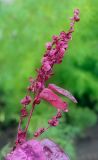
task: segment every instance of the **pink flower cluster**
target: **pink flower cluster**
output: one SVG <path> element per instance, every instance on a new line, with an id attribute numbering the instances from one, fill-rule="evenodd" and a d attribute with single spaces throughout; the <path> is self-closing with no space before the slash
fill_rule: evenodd
<path id="1" fill-rule="evenodd" d="M 48 80 L 53 74 L 53 68 L 54 64 L 58 64 L 62 62 L 64 55 L 67 50 L 69 41 L 72 40 L 72 33 L 74 30 L 74 26 L 75 22 L 79 21 L 79 11 L 77 8 L 74 12 L 74 15 L 71 19 L 70 28 L 68 32 L 62 31 L 59 36 L 54 35 L 52 38 L 52 42 L 50 42 L 46 43 L 46 50 L 44 55 L 42 59 L 42 65 L 40 69 L 36 71 L 38 72 L 38 74 L 37 78 L 35 80 L 31 79 L 33 80 L 30 79 L 31 84 L 28 88 L 28 90 L 34 92 L 38 94 L 38 93 L 42 91 L 45 86 L 44 87 L 46 80 Z"/>
<path id="2" fill-rule="evenodd" d="M 23 137 L 26 138 L 27 131 L 30 121 L 32 114 L 36 105 L 40 103 L 42 99 L 48 102 L 57 109 L 57 115 L 53 117 L 52 118 L 52 119 L 48 121 L 49 126 L 47 128 L 43 128 L 37 129 L 39 130 L 35 132 L 34 136 L 37 137 L 45 131 L 50 127 L 53 126 L 57 126 L 59 123 L 59 118 L 63 117 L 62 116 L 62 111 L 67 112 L 68 112 L 68 106 L 67 102 L 63 101 L 55 92 L 62 94 L 62 95 L 67 97 L 75 103 L 78 103 L 72 94 L 66 90 L 59 87 L 54 84 L 49 84 L 47 88 L 45 82 L 53 75 L 53 68 L 54 64 L 59 64 L 62 62 L 64 55 L 67 50 L 69 41 L 72 40 L 72 33 L 74 30 L 74 24 L 79 21 L 79 11 L 77 8 L 74 12 L 74 16 L 71 18 L 70 29 L 69 28 L 68 32 L 62 31 L 58 36 L 54 35 L 51 42 L 46 43 L 46 50 L 41 62 L 42 62 L 41 68 L 36 70 L 38 74 L 36 79 L 32 79 L 34 78 L 30 77 L 30 86 L 28 86 L 27 90 L 27 94 L 21 101 L 22 106 L 20 119 L 18 128 L 18 132 L 17 137 L 16 144 L 21 144 L 23 141 Z M 28 117 L 28 119 L 26 127 L 24 130 L 21 129 L 21 125 L 23 120 L 25 117 Z M 27 107 L 30 103 L 32 106 L 30 113 L 28 115 L 27 108 Z M 30 96 L 31 94 L 29 93 L 33 93 L 34 95 L 34 99 Z"/>

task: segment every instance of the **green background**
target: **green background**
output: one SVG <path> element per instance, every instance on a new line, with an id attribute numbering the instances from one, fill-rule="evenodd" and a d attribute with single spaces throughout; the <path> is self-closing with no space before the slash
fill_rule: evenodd
<path id="1" fill-rule="evenodd" d="M 72 104 L 67 98 L 66 100 L 69 104 L 69 113 L 64 114 L 59 126 L 55 128 L 52 128 L 42 135 L 41 138 L 46 137 L 53 139 L 57 143 L 69 154 L 72 160 L 75 160 L 75 155 L 74 138 L 78 136 L 83 134 L 84 129 L 95 124 L 97 120 L 98 108 L 98 52 L 97 54 L 98 46 L 98 25 L 97 27 L 98 19 L 98 1 L 96 0 L 52 0 L 46 1 L 48 0 L 0 0 L 0 135 L 2 132 L 2 128 L 9 128 L 13 127 L 13 123 L 17 126 L 19 118 L 19 113 L 21 106 L 19 102 L 25 95 L 26 91 L 26 87 L 30 84 L 28 80 L 30 76 L 36 77 L 35 69 L 41 66 L 41 59 L 45 51 L 45 43 L 51 40 L 52 35 L 57 35 L 63 30 L 68 30 L 70 21 L 69 22 L 69 18 L 73 16 L 73 12 L 75 8 L 80 8 L 80 22 L 75 25 L 75 31 L 73 34 L 73 38 L 69 45 L 68 51 L 63 60 L 62 64 L 55 66 L 54 70 L 55 74 L 48 82 L 54 83 L 59 86 L 68 90 L 79 100 L 77 105 Z M 33 137 L 33 132 L 39 127 L 47 126 L 48 119 L 55 115 L 56 110 L 47 103 L 42 102 L 36 109 L 31 121 L 29 129 L 29 137 Z M 3 150 L 0 154 L 3 155 Z M 23 126 L 26 124 L 24 122 Z"/>

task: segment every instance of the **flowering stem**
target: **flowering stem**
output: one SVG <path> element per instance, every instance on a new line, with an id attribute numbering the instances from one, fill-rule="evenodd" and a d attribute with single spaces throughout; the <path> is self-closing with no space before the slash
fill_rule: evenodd
<path id="1" fill-rule="evenodd" d="M 68 43 L 72 38 L 72 32 L 74 32 L 74 24 L 80 20 L 79 15 L 79 10 L 75 8 L 74 15 L 71 19 L 70 28 L 68 31 L 69 32 L 62 31 L 59 35 L 59 36 L 54 35 L 52 38 L 52 42 L 48 42 L 46 45 L 46 50 L 42 60 L 42 66 L 37 70 L 38 74 L 36 79 L 30 78 L 30 85 L 28 88 L 29 93 L 32 92 L 34 93 L 34 101 L 28 93 L 21 101 L 21 103 L 23 106 L 21 113 L 18 127 L 18 131 L 16 144 L 22 144 L 26 140 L 26 136 L 27 132 L 30 122 L 35 106 L 35 105 L 40 103 L 42 98 L 48 102 L 58 109 L 59 109 L 57 115 L 53 117 L 48 122 L 49 126 L 46 128 L 40 128 L 37 132 L 36 131 L 34 136 L 37 137 L 47 130 L 48 130 L 48 128 L 57 126 L 59 123 L 58 119 L 62 117 L 62 115 L 61 110 L 65 112 L 66 111 L 67 113 L 67 103 L 62 101 L 53 91 L 55 91 L 67 97 L 76 103 L 77 102 L 73 96 L 67 91 L 53 84 L 50 84 L 47 89 L 45 83 L 53 74 L 53 66 L 56 64 L 60 64 L 62 61 L 65 53 L 68 47 Z M 28 117 L 26 126 L 24 130 L 21 129 L 21 125 L 23 118 Z M 28 115 L 28 110 L 27 112 L 26 106 L 30 104 L 32 104 L 32 107 Z"/>
<path id="2" fill-rule="evenodd" d="M 30 115 L 29 115 L 27 124 L 25 130 L 25 132 L 26 134 L 30 123 L 31 118 L 35 107 L 35 106 L 34 102 L 32 105 L 32 109 L 30 111 Z"/>
<path id="3" fill-rule="evenodd" d="M 17 140 L 18 142 L 18 134 L 20 129 L 21 129 L 22 117 L 20 116 L 18 127 L 17 138 L 16 142 Z"/>

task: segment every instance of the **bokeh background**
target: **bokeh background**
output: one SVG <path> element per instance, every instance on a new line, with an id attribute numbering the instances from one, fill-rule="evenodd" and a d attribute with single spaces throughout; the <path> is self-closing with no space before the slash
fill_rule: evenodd
<path id="1" fill-rule="evenodd" d="M 98 160 L 98 152 L 95 153 L 96 147 L 98 150 L 98 135 L 97 137 L 98 129 L 97 121 L 98 113 L 98 52 L 97 54 L 98 46 L 98 0 L 47 0 L 0 0 L 0 160 L 1 160 L 12 144 L 17 132 L 17 128 L 19 117 L 20 110 L 21 106 L 19 102 L 25 96 L 26 88 L 29 84 L 28 78 L 31 76 L 35 78 L 36 74 L 35 69 L 39 67 L 41 63 L 40 62 L 45 50 L 45 43 L 51 40 L 52 35 L 56 34 L 58 35 L 60 31 L 69 29 L 69 18 L 73 15 L 73 11 L 76 7 L 80 9 L 80 15 L 81 21 L 75 25 L 75 31 L 73 34 L 73 40 L 69 43 L 69 48 L 65 57 L 62 64 L 56 65 L 54 69 L 55 75 L 48 81 L 58 85 L 72 92 L 78 100 L 78 104 L 76 105 L 72 104 L 67 98 L 66 100 L 69 104 L 69 113 L 64 114 L 59 126 L 55 128 L 52 128 L 47 132 L 40 137 L 42 138 L 46 137 L 50 138 L 60 145 L 69 155 L 71 160 L 95 160 L 94 157 Z M 52 108 L 49 104 L 42 102 L 36 109 L 31 121 L 29 129 L 29 138 L 33 137 L 33 132 L 39 127 L 47 126 L 48 119 L 55 115 L 56 110 Z M 88 148 L 92 145 L 92 149 Z M 94 143 L 96 140 L 96 144 Z"/>

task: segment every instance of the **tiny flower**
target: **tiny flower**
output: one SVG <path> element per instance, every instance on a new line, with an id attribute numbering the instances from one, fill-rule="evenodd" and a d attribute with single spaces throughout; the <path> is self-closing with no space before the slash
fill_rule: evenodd
<path id="1" fill-rule="evenodd" d="M 78 22 L 80 20 L 79 15 L 79 10 L 77 9 L 75 9 L 74 14 L 74 21 Z"/>
<path id="2" fill-rule="evenodd" d="M 26 117 L 28 114 L 27 109 L 26 111 L 26 107 L 25 107 L 21 109 L 21 115 L 22 117 Z"/>
<path id="3" fill-rule="evenodd" d="M 31 101 L 31 97 L 30 96 L 26 96 L 21 100 L 21 104 L 26 105 L 28 105 Z"/>
<path id="4" fill-rule="evenodd" d="M 67 33 L 67 38 L 68 40 L 72 40 L 72 35 L 69 31 L 69 33 Z"/>
<path id="5" fill-rule="evenodd" d="M 58 51 L 56 49 L 52 49 L 49 53 L 50 56 L 53 56 L 51 58 L 53 59 L 53 57 L 56 53 Z"/>
<path id="6" fill-rule="evenodd" d="M 79 15 L 79 9 L 75 9 L 74 12 L 75 14 Z"/>
<path id="7" fill-rule="evenodd" d="M 45 131 L 45 128 L 40 128 L 39 131 L 40 135 L 41 134 Z"/>
<path id="8" fill-rule="evenodd" d="M 47 44 L 46 42 L 46 47 L 49 51 L 52 47 L 52 43 L 50 42 L 49 42 Z"/>
<path id="9" fill-rule="evenodd" d="M 39 104 L 40 102 L 40 98 L 38 97 L 37 96 L 34 100 L 34 104 Z"/>
<path id="10" fill-rule="evenodd" d="M 74 19 L 77 23 L 80 19 L 79 16 L 75 16 Z"/>
<path id="11" fill-rule="evenodd" d="M 74 26 L 74 22 L 71 22 L 70 25 L 72 28 Z"/>
<path id="12" fill-rule="evenodd" d="M 31 84 L 34 83 L 35 80 L 31 77 L 30 76 L 29 80 Z"/>
<path id="13" fill-rule="evenodd" d="M 27 90 L 31 92 L 34 92 L 34 85 L 30 85 L 32 86 L 27 87 Z"/>
<path id="14" fill-rule="evenodd" d="M 58 36 L 54 35 L 53 34 L 52 39 L 55 40 L 53 41 L 58 40 Z"/>
<path id="15" fill-rule="evenodd" d="M 49 124 L 52 126 L 57 126 L 59 123 L 60 122 L 56 119 L 52 119 L 48 121 L 48 125 Z"/>
<path id="16" fill-rule="evenodd" d="M 60 112 L 58 112 L 56 116 L 57 118 L 61 118 L 62 117 L 62 113 Z"/>
<path id="17" fill-rule="evenodd" d="M 63 46 L 66 50 L 68 48 L 68 44 L 66 44 Z"/>
<path id="18" fill-rule="evenodd" d="M 60 38 L 63 40 L 66 39 L 66 34 L 63 30 L 60 34 Z"/>
<path id="19" fill-rule="evenodd" d="M 20 144 L 24 142 L 25 142 L 26 136 L 26 132 L 21 130 L 19 130 L 18 133 L 18 143 L 20 143 Z"/>
<path id="20" fill-rule="evenodd" d="M 40 89 L 42 85 L 41 82 L 36 82 L 36 88 L 38 89 L 39 88 Z"/>
<path id="21" fill-rule="evenodd" d="M 58 60 L 57 58 L 56 62 L 58 64 L 62 63 L 62 56 L 58 56 Z"/>
<path id="22" fill-rule="evenodd" d="M 38 131 L 37 130 L 34 134 L 34 137 L 37 137 L 41 135 L 45 130 L 45 128 L 39 128 Z"/>
<path id="23" fill-rule="evenodd" d="M 40 134 L 37 132 L 35 132 L 34 135 L 34 137 L 38 137 Z"/>
<path id="24" fill-rule="evenodd" d="M 48 71 L 52 68 L 51 67 L 48 61 L 44 63 L 43 66 L 43 70 L 47 72 Z"/>
<path id="25" fill-rule="evenodd" d="M 48 58 L 47 57 L 43 57 L 41 61 L 42 63 L 42 64 L 46 62 L 47 60 L 48 62 Z"/>
<path id="26" fill-rule="evenodd" d="M 60 54 L 62 58 L 63 58 L 65 51 L 65 49 L 64 48 L 60 48 Z"/>

